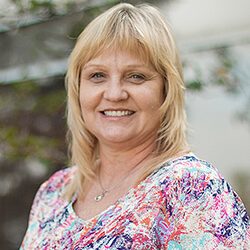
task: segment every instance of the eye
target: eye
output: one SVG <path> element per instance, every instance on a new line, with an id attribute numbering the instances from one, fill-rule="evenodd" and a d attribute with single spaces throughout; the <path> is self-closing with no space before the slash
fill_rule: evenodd
<path id="1" fill-rule="evenodd" d="M 129 77 L 127 77 L 130 82 L 135 83 L 141 83 L 145 81 L 146 80 L 146 76 L 144 74 L 138 73 L 132 73 L 127 76 Z"/>
<path id="2" fill-rule="evenodd" d="M 102 82 L 105 78 L 105 74 L 101 72 L 94 72 L 96 73 L 92 73 L 90 76 L 90 80 L 97 83 Z"/>

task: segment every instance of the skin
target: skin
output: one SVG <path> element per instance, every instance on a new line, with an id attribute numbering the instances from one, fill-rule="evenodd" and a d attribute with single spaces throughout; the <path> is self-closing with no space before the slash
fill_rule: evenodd
<path id="1" fill-rule="evenodd" d="M 103 186 L 108 188 L 113 187 L 120 183 L 112 192 L 112 198 L 107 192 L 107 197 L 98 203 L 98 209 L 93 198 L 102 191 L 98 180 L 94 180 L 91 184 L 84 198 L 77 200 L 75 207 L 76 211 L 83 218 L 88 218 L 100 212 L 108 206 L 113 203 L 129 189 L 134 183 L 140 172 L 139 171 L 150 157 L 150 153 L 154 150 L 156 137 L 160 122 L 159 108 L 163 102 L 164 83 L 160 74 L 156 72 L 152 65 L 147 64 L 137 56 L 126 51 L 116 50 L 117 51 L 106 50 L 103 53 L 89 61 L 82 69 L 81 73 L 80 92 L 80 103 L 83 118 L 87 127 L 98 139 L 101 163 L 100 172 L 100 176 Z M 111 115 L 110 111 L 121 111 Z M 86 214 L 82 211 L 92 211 Z M 115 114 L 123 114 L 122 117 Z M 127 178 L 130 173 L 134 173 Z"/>
<path id="2" fill-rule="evenodd" d="M 123 51 L 107 51 L 88 62 L 83 68 L 81 73 L 80 94 L 80 101 L 83 117 L 87 127 L 97 138 L 100 144 L 110 147 L 118 147 L 119 151 L 126 148 L 130 149 L 142 143 L 155 135 L 159 127 L 159 109 L 163 101 L 163 80 L 159 73 L 156 72 L 151 65 L 146 64 L 136 56 Z M 126 116 L 112 116 L 104 115 L 103 112 L 109 110 L 128 110 L 134 113 Z"/>

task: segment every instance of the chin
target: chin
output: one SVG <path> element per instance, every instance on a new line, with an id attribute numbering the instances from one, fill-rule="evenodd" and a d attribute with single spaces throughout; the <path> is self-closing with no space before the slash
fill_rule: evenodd
<path id="1" fill-rule="evenodd" d="M 112 144 L 112 143 L 116 144 L 121 143 L 121 144 L 129 141 L 134 138 L 135 138 L 135 134 L 134 136 L 123 134 L 125 133 L 113 133 L 111 134 L 107 134 L 100 136 L 97 137 L 99 142 L 101 143 L 105 143 L 105 144 L 107 143 Z"/>
<path id="2" fill-rule="evenodd" d="M 102 141 L 105 141 L 111 143 L 123 143 L 128 141 L 132 138 L 121 136 L 123 135 L 114 135 L 116 136 L 111 136 L 103 138 Z"/>
<path id="3" fill-rule="evenodd" d="M 129 140 L 136 137 L 135 128 L 131 130 L 131 128 L 111 128 L 111 127 L 109 128 L 102 131 L 101 130 L 99 134 L 96 134 L 96 137 L 101 141 L 118 142 L 123 142 L 127 140 Z"/>

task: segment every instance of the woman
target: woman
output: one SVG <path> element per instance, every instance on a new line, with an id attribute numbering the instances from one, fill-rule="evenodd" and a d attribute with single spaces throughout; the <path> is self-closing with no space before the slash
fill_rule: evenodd
<path id="1" fill-rule="evenodd" d="M 70 58 L 67 76 L 68 108 L 68 122 L 73 167 L 57 172 L 41 186 L 35 198 L 31 211 L 29 225 L 21 249 L 202 249 L 247 249 L 249 242 L 249 217 L 240 199 L 215 168 L 205 161 L 200 160 L 189 151 L 185 136 L 184 87 L 181 68 L 175 44 L 170 29 L 156 9 L 147 5 L 135 7 L 129 4 L 118 4 L 101 15 L 91 22 L 80 35 Z"/>

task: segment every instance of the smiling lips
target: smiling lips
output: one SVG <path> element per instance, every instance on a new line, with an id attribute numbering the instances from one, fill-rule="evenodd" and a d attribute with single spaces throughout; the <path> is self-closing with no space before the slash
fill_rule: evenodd
<path id="1" fill-rule="evenodd" d="M 128 110 L 107 110 L 100 112 L 106 116 L 113 117 L 120 117 L 129 116 L 135 113 L 134 111 Z"/>

